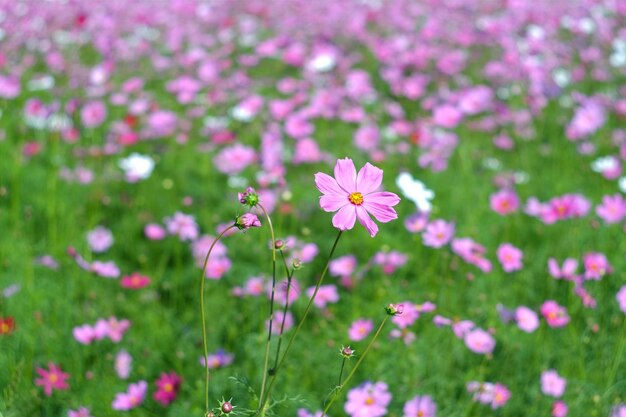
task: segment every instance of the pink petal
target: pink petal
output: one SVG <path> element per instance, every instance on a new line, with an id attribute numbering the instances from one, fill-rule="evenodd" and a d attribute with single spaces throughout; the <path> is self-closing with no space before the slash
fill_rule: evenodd
<path id="1" fill-rule="evenodd" d="M 390 206 L 394 206 L 400 202 L 400 198 L 396 194 L 389 192 L 376 192 L 365 195 L 365 201 L 369 203 L 375 203 Z"/>
<path id="2" fill-rule="evenodd" d="M 373 221 L 363 206 L 357 206 L 356 209 L 356 215 L 358 219 L 360 224 L 364 226 L 369 232 L 371 237 L 374 237 L 378 231 L 378 227 Z"/>
<path id="3" fill-rule="evenodd" d="M 338 159 L 334 171 L 336 181 L 343 189 L 349 193 L 356 191 L 356 170 L 354 164 L 352 160 L 348 158 Z"/>
<path id="4" fill-rule="evenodd" d="M 334 227 L 340 230 L 349 230 L 353 228 L 355 224 L 356 218 L 356 211 L 354 206 L 348 204 L 340 209 L 333 217 L 332 222 Z"/>
<path id="5" fill-rule="evenodd" d="M 379 204 L 375 203 L 365 202 L 362 207 L 368 212 L 374 216 L 379 222 L 385 223 L 398 218 L 397 214 L 394 209 L 386 205 Z"/>
<path id="6" fill-rule="evenodd" d="M 357 177 L 356 182 L 357 190 L 363 194 L 367 194 L 377 190 L 381 186 L 383 177 L 383 171 L 367 162 L 359 171 Z"/>
<path id="7" fill-rule="evenodd" d="M 341 189 L 336 180 L 332 177 L 326 174 L 322 173 L 316 173 L 314 177 L 315 177 L 315 182 L 318 190 L 324 194 L 335 194 L 346 195 L 345 191 Z"/>
<path id="8" fill-rule="evenodd" d="M 320 205 L 322 209 L 328 212 L 333 212 L 338 210 L 342 207 L 348 204 L 349 202 L 346 195 L 324 195 L 320 197 Z"/>

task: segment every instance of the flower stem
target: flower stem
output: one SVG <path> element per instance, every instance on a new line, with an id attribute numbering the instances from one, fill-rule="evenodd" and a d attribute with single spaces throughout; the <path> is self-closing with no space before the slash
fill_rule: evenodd
<path id="1" fill-rule="evenodd" d="M 272 369 L 275 370 L 278 363 L 283 337 L 284 328 L 286 320 L 287 312 L 289 305 L 289 293 L 291 286 L 293 275 L 296 270 L 289 271 L 289 270 L 284 253 L 281 250 L 281 254 L 284 266 L 287 273 L 287 284 L 286 295 L 287 293 L 285 304 L 283 310 L 283 315 L 281 323 L 279 336 L 278 343 L 275 356 L 274 365 Z"/>
<path id="2" fill-rule="evenodd" d="M 211 244 L 204 261 L 201 277 L 200 296 L 203 340 L 203 344 L 205 367 L 205 404 L 206 414 L 210 412 L 209 405 L 209 372 L 207 342 L 206 321 L 205 317 L 204 294 L 204 285 L 206 278 L 205 276 L 209 258 L 212 251 L 215 245 L 225 234 L 227 232 L 235 227 L 235 225 L 231 225 L 220 233 Z"/>
<path id="3" fill-rule="evenodd" d="M 342 386 L 342 378 L 345 365 L 346 359 L 347 358 L 343 357 L 341 366 L 339 376 L 338 382 L 337 386 Z"/>
<path id="4" fill-rule="evenodd" d="M 384 325 L 388 319 L 390 315 L 386 315 L 379 326 L 376 332 L 372 338 L 368 345 L 351 371 L 346 378 L 345 382 L 342 385 L 341 381 L 333 397 L 329 402 L 324 409 L 322 413 L 322 417 L 324 417 L 331 406 L 337 398 L 340 393 L 345 385 L 347 385 L 355 373 L 361 363 L 378 337 L 381 332 Z"/>
<path id="5" fill-rule="evenodd" d="M 262 380 L 260 394 L 260 405 L 264 394 L 268 376 L 268 371 L 270 350 L 270 346 L 272 335 L 272 330 L 274 310 L 274 301 L 276 281 L 276 240 L 272 222 L 265 208 L 260 204 L 257 206 L 262 210 L 264 215 L 267 220 L 271 235 L 272 255 L 272 282 L 270 304 L 268 334 L 265 351 L 263 371 L 262 372 Z"/>
<path id="6" fill-rule="evenodd" d="M 283 354 L 282 355 L 280 360 L 274 370 L 274 375 L 273 375 L 264 397 L 260 396 L 260 404 L 257 413 L 264 409 L 265 404 L 268 400 L 272 389 L 275 383 L 277 373 L 282 366 L 292 346 L 295 339 L 303 325 L 311 309 L 314 300 L 324 279 L 329 267 L 329 265 L 343 231 L 339 231 L 328 257 L 325 267 L 317 283 L 313 293 L 309 300 L 302 317 L 290 338 Z"/>

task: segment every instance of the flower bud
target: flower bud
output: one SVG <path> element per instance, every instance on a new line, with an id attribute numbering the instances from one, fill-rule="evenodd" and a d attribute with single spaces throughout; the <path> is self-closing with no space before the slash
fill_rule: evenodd
<path id="1" fill-rule="evenodd" d="M 300 259 L 296 258 L 292 260 L 292 266 L 294 270 L 298 270 L 301 269 L 302 265 L 302 263 Z"/>
<path id="2" fill-rule="evenodd" d="M 341 354 L 344 358 L 349 359 L 354 356 L 355 352 L 350 346 L 344 347 L 343 345 L 340 351 Z"/>
<path id="3" fill-rule="evenodd" d="M 278 238 L 275 242 L 274 246 L 276 250 L 282 250 L 285 246 L 285 242 L 283 240 L 279 239 Z"/>
<path id="4" fill-rule="evenodd" d="M 251 207 L 257 206 L 259 202 L 259 198 L 258 195 L 254 189 L 255 188 L 249 187 L 248 187 L 245 192 L 241 193 L 238 193 L 238 196 L 240 203 L 246 206 Z"/>
<path id="5" fill-rule="evenodd" d="M 403 304 L 388 304 L 385 308 L 385 310 L 387 314 L 392 316 L 401 315 L 403 311 L 404 307 Z"/>
<path id="6" fill-rule="evenodd" d="M 224 414 L 228 414 L 232 412 L 233 408 L 232 404 L 231 403 L 227 401 L 227 402 L 222 403 L 221 408 L 221 410 Z"/>
<path id="7" fill-rule="evenodd" d="M 257 216 L 251 213 L 246 213 L 237 217 L 235 221 L 235 226 L 241 230 L 246 230 L 252 227 L 260 227 L 261 223 Z"/>

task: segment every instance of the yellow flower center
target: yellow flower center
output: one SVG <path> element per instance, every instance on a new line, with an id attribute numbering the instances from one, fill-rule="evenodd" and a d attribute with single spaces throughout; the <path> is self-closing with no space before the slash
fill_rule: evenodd
<path id="1" fill-rule="evenodd" d="M 363 201 L 363 195 L 359 192 L 352 192 L 348 197 L 349 201 L 354 205 L 358 205 L 356 206 L 362 205 Z"/>
<path id="2" fill-rule="evenodd" d="M 420 411 L 417 412 L 417 417 L 424 417 L 425 413 L 424 412 L 420 410 Z"/>
<path id="3" fill-rule="evenodd" d="M 372 397 L 368 397 L 365 402 L 366 405 L 372 405 L 374 403 L 374 399 Z"/>
<path id="4" fill-rule="evenodd" d="M 164 391 L 167 392 L 173 392 L 174 390 L 173 385 L 170 383 L 166 383 L 164 386 Z"/>
<path id="5" fill-rule="evenodd" d="M 8 324 L 6 323 L 1 323 L 0 326 L 0 334 L 8 333 L 10 329 Z"/>
<path id="6" fill-rule="evenodd" d="M 51 383 L 54 383 L 58 381 L 58 379 L 57 375 L 53 374 L 50 374 L 48 378 Z"/>

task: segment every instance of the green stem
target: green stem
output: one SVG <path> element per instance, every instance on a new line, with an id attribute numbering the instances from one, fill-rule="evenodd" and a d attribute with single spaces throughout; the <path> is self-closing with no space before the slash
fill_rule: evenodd
<path id="1" fill-rule="evenodd" d="M 262 210 L 264 215 L 267 220 L 271 235 L 272 255 L 272 282 L 270 302 L 269 323 L 268 334 L 265 351 L 263 371 L 262 376 L 263 374 L 260 393 L 260 405 L 264 394 L 268 376 L 268 372 L 270 347 L 272 332 L 274 301 L 276 278 L 276 241 L 273 226 L 269 215 L 264 207 L 260 204 L 257 206 Z M 260 406 L 258 412 L 261 408 Z"/>
<path id="2" fill-rule="evenodd" d="M 387 314 L 379 326 L 376 332 L 372 338 L 370 342 L 349 374 L 346 379 L 344 383 L 339 385 L 333 397 L 329 402 L 324 409 L 322 413 L 322 417 L 324 417 L 331 406 L 337 398 L 345 385 L 347 385 L 371 348 L 381 332 L 385 324 L 389 317 Z"/>
<path id="3" fill-rule="evenodd" d="M 265 397 L 261 396 L 257 416 L 264 408 L 265 404 L 268 400 L 272 389 L 275 383 L 277 373 L 282 366 L 291 348 L 296 337 L 300 331 L 311 309 L 314 300 L 324 279 L 329 267 L 330 262 L 332 258 L 343 231 L 339 231 L 328 257 L 325 267 L 317 283 L 313 293 L 310 298 L 302 317 L 290 338 L 283 354 L 274 371 L 275 371 L 265 394 Z"/>
<path id="4" fill-rule="evenodd" d="M 287 296 L 285 304 L 283 310 L 283 315 L 281 323 L 279 336 L 278 343 L 276 351 L 273 369 L 275 370 L 278 363 L 283 337 L 284 328 L 286 320 L 287 312 L 289 305 L 289 293 L 291 286 L 293 275 L 296 270 L 289 271 L 284 252 L 281 251 L 282 260 L 284 265 L 287 272 L 287 287 L 286 292 Z"/>
<path id="5" fill-rule="evenodd" d="M 343 357 L 343 358 L 340 370 L 338 382 L 337 386 L 342 386 L 342 377 L 345 365 L 346 359 L 346 357 Z"/>
<path id="6" fill-rule="evenodd" d="M 209 404 L 209 374 L 210 374 L 208 361 L 207 338 L 205 313 L 204 298 L 204 284 L 206 279 L 205 275 L 210 255 L 215 245 L 224 235 L 227 232 L 235 227 L 235 225 L 231 225 L 220 233 L 211 244 L 204 261 L 201 277 L 200 295 L 201 313 L 202 322 L 203 342 L 205 369 L 205 404 L 206 414 L 210 413 Z"/>

